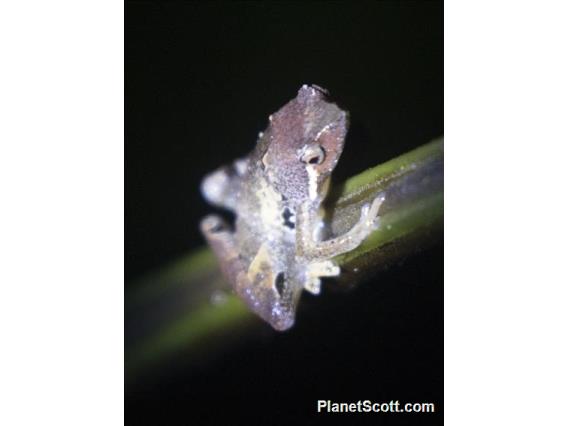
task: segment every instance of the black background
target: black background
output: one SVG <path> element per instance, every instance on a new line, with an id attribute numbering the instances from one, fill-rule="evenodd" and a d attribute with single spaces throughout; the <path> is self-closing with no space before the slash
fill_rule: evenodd
<path id="1" fill-rule="evenodd" d="M 351 128 L 344 153 L 333 177 L 338 181 L 407 151 L 443 134 L 443 11 L 441 2 L 338 3 L 334 2 L 278 3 L 170 3 L 126 2 L 126 76 L 126 200 L 125 270 L 127 286 L 145 273 L 203 244 L 196 224 L 210 210 L 199 194 L 198 184 L 205 173 L 250 151 L 269 114 L 294 97 L 300 85 L 312 82 L 328 89 L 339 105 L 351 112 Z M 273 424 L 293 420 L 305 425 L 339 419 L 348 424 L 359 423 L 441 424 L 443 396 L 443 248 L 441 243 L 396 265 L 350 293 L 325 293 L 317 298 L 305 296 L 307 305 L 293 330 L 284 334 L 267 331 L 221 357 L 196 368 L 165 368 L 163 374 L 126 386 L 126 424 L 198 424 L 224 416 L 232 423 Z M 439 414 L 316 415 L 316 399 L 435 402 Z"/>

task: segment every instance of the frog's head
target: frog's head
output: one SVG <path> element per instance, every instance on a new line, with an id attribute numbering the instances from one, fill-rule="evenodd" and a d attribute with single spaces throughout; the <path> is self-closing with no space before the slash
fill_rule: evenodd
<path id="1" fill-rule="evenodd" d="M 269 125 L 259 141 L 258 150 L 260 166 L 276 190 L 293 203 L 301 203 L 308 200 L 319 201 L 325 196 L 329 176 L 335 167 L 342 152 L 348 127 L 348 114 L 333 103 L 328 100 L 326 91 L 316 86 L 303 85 L 300 89 L 296 98 L 292 100 L 271 116 Z"/>

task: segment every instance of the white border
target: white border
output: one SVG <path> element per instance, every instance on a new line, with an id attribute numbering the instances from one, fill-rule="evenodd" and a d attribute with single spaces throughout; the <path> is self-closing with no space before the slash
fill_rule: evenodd
<path id="1" fill-rule="evenodd" d="M 0 363 L 0 425 L 123 425 L 123 163 L 123 26 L 123 3 L 108 0 L 92 2 L 64 1 L 1 2 L 0 13 Z"/>
<path id="2" fill-rule="evenodd" d="M 0 424 L 114 425 L 123 423 L 123 4 L 108 0 L 93 2 L 61 1 L 3 2 L 0 8 L 0 203 L 0 337 Z M 445 14 L 445 112 L 446 175 L 445 412 L 447 424 L 566 424 L 567 413 L 564 407 L 567 381 L 567 275 L 565 269 L 567 230 L 566 182 L 567 110 L 566 7 L 564 2 L 447 2 Z"/>
<path id="3" fill-rule="evenodd" d="M 566 271 L 568 210 L 567 205 L 568 88 L 566 4 L 562 2 L 505 1 L 459 2 L 447 1 L 445 7 L 445 368 L 445 410 L 447 425 L 567 424 L 566 393 L 568 355 L 567 346 L 568 279 Z"/>

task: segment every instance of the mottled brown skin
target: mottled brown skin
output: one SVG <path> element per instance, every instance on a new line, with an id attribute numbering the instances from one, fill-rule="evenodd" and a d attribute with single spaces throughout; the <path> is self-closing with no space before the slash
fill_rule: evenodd
<path id="1" fill-rule="evenodd" d="M 334 104 L 327 102 L 323 91 L 310 87 L 300 89 L 298 96 L 277 112 L 271 116 L 270 123 L 253 154 L 253 158 L 261 157 L 268 179 L 277 191 L 297 205 L 303 203 L 309 198 L 308 189 L 308 175 L 305 162 L 299 160 L 298 152 L 306 145 L 321 146 L 325 155 L 321 164 L 314 163 L 312 167 L 317 173 L 319 187 L 328 178 L 335 167 L 342 152 L 348 126 L 348 119 L 347 112 L 341 110 Z M 327 126 L 328 130 L 320 133 Z"/>
<path id="2" fill-rule="evenodd" d="M 378 226 L 376 215 L 384 198 L 379 197 L 371 204 L 363 207 L 360 221 L 346 234 L 324 241 L 319 241 L 323 225 L 320 208 L 326 194 L 330 175 L 341 155 L 348 126 L 347 113 L 328 101 L 324 90 L 316 86 L 303 85 L 297 96 L 269 118 L 269 125 L 265 132 L 260 134 L 256 147 L 250 155 L 218 170 L 207 176 L 202 183 L 202 191 L 206 199 L 213 204 L 234 211 L 237 217 L 233 231 L 218 215 L 210 215 L 202 220 L 201 229 L 219 261 L 222 272 L 237 293 L 253 311 L 279 331 L 293 326 L 297 304 L 303 288 L 317 295 L 320 290 L 320 277 L 337 276 L 341 270 L 329 259 L 339 254 L 352 250 Z"/>

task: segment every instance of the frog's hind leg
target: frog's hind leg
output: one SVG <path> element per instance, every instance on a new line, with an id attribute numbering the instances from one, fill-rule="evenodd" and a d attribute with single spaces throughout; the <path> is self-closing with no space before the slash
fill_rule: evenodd
<path id="1" fill-rule="evenodd" d="M 220 268 L 224 276 L 232 283 L 232 277 L 236 277 L 240 273 L 244 271 L 234 239 L 234 234 L 224 219 L 217 215 L 207 215 L 201 222 L 200 227 L 202 232 L 213 251 L 220 265 Z"/>
<path id="2" fill-rule="evenodd" d="M 285 330 L 293 326 L 297 301 L 292 293 L 290 297 L 287 292 L 280 294 L 286 287 L 286 274 L 273 270 L 273 264 L 265 245 L 261 246 L 253 259 L 242 259 L 235 239 L 235 235 L 222 218 L 216 215 L 209 215 L 201 221 L 201 230 L 216 256 L 225 279 L 230 282 L 234 290 L 254 312 L 278 330 Z"/>

